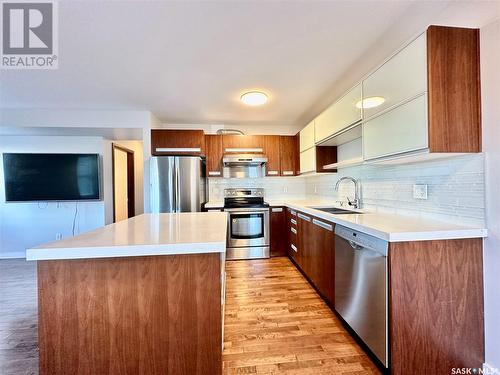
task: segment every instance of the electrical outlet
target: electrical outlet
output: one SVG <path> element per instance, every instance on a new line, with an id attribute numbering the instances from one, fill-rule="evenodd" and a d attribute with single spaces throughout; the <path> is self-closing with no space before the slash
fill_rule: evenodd
<path id="1" fill-rule="evenodd" d="M 428 197 L 427 184 L 414 184 L 413 187 L 413 198 L 415 199 L 419 199 L 426 200 Z"/>
<path id="2" fill-rule="evenodd" d="M 288 191 L 288 190 L 287 186 L 283 186 L 283 193 L 287 193 Z"/>
<path id="3" fill-rule="evenodd" d="M 56 233 L 56 240 L 61 240 L 63 237 L 64 236 L 60 233 Z"/>

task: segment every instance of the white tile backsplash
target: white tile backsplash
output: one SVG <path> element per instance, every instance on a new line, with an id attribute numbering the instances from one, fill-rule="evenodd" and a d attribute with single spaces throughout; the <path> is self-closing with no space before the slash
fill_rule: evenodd
<path id="1" fill-rule="evenodd" d="M 426 217 L 472 225 L 484 225 L 484 158 L 482 154 L 474 154 L 446 159 L 400 165 L 365 165 L 343 169 L 334 175 L 323 176 L 317 175 L 306 178 L 306 195 L 321 198 L 340 199 L 344 200 L 346 195 L 353 197 L 353 184 L 347 181 L 342 183 L 338 193 L 333 190 L 336 182 L 341 176 L 351 176 L 360 180 L 363 206 L 364 209 L 382 212 L 391 212 L 422 217 Z M 423 200 L 413 198 L 413 184 L 428 184 L 428 200 Z"/>
<path id="2" fill-rule="evenodd" d="M 230 179 L 220 178 L 209 178 L 209 201 L 222 201 L 224 196 L 224 189 L 229 188 L 237 188 L 256 187 L 265 189 L 265 197 L 268 199 L 279 199 L 284 198 L 293 199 L 304 198 L 306 189 L 306 179 L 302 177 L 267 177 L 263 178 L 234 178 Z"/>
<path id="3" fill-rule="evenodd" d="M 363 208 L 373 211 L 394 213 L 450 221 L 467 225 L 484 225 L 485 210 L 484 197 L 484 158 L 482 153 L 404 165 L 364 165 L 342 169 L 336 174 L 290 177 L 271 177 L 251 179 L 237 179 L 209 178 L 209 201 L 222 201 L 224 188 L 245 187 L 261 187 L 265 189 L 265 196 L 269 199 L 290 199 L 313 198 L 334 200 L 345 200 L 346 195 L 353 197 L 353 183 L 346 181 L 342 183 L 337 193 L 334 189 L 335 183 L 341 176 L 351 176 L 360 180 Z M 413 184 L 428 184 L 428 200 L 423 200 L 413 198 Z"/>

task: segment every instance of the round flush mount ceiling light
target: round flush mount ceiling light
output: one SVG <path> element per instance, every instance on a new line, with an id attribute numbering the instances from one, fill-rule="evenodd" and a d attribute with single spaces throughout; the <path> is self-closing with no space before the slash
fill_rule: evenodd
<path id="1" fill-rule="evenodd" d="M 369 97 L 365 98 L 362 100 L 357 102 L 355 106 L 360 109 L 362 108 L 364 109 L 373 108 L 379 106 L 385 102 L 385 98 L 377 96 L 373 96 L 375 97 Z"/>
<path id="2" fill-rule="evenodd" d="M 266 103 L 268 99 L 268 97 L 265 93 L 258 91 L 252 91 L 244 93 L 242 96 L 241 94 L 240 100 L 245 104 L 251 106 L 257 106 L 262 105 Z"/>

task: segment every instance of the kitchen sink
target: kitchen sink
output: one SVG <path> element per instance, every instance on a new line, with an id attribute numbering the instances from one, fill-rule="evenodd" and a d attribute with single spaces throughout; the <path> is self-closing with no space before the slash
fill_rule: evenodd
<path id="1" fill-rule="evenodd" d="M 363 212 L 358 212 L 350 210 L 343 209 L 334 207 L 309 207 L 311 208 L 333 214 L 360 214 Z"/>

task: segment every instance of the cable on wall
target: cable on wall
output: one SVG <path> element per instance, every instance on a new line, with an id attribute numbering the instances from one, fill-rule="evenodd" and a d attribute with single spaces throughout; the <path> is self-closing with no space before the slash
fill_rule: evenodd
<path id="1" fill-rule="evenodd" d="M 75 205 L 75 211 L 73 220 L 72 229 L 72 233 L 73 237 L 75 235 L 75 231 L 76 221 L 78 213 L 78 202 L 76 202 Z"/>

